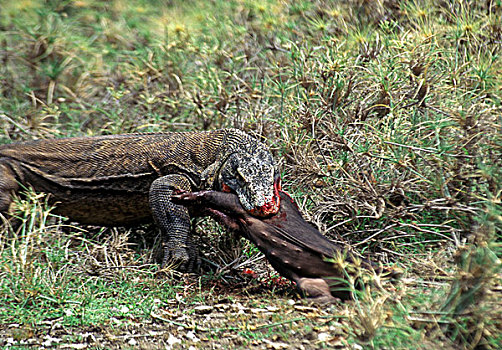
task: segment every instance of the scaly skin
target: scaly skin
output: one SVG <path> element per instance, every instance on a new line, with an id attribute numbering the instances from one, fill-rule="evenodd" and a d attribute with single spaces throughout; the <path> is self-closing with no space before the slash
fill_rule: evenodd
<path id="1" fill-rule="evenodd" d="M 170 196 L 176 189 L 195 191 L 209 189 L 231 191 L 236 193 L 243 208 L 257 216 L 266 216 L 276 213 L 280 204 L 274 188 L 274 161 L 266 146 L 240 130 L 230 129 L 207 132 L 133 134 L 31 141 L 0 146 L 0 213 L 6 215 L 12 202 L 12 195 L 19 190 L 21 185 L 33 187 L 35 191 L 49 194 L 50 201 L 56 205 L 55 212 L 81 223 L 108 226 L 130 226 L 154 220 L 160 228 L 164 239 L 164 265 L 173 261 L 180 264 L 180 270 L 191 270 L 196 259 L 196 248 L 190 242 L 190 217 L 186 208 L 181 205 L 172 203 Z"/>

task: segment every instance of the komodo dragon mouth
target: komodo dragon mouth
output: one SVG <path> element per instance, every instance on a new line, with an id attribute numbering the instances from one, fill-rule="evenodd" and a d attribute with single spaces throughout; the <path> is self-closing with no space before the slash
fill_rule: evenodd
<path id="1" fill-rule="evenodd" d="M 274 186 L 273 195 L 270 200 L 265 199 L 265 204 L 258 208 L 255 208 L 248 211 L 251 215 L 261 217 L 265 217 L 277 214 L 280 208 L 280 197 L 279 192 L 281 189 L 280 179 L 281 178 L 277 177 L 274 182 Z"/>
<path id="2" fill-rule="evenodd" d="M 279 193 L 281 190 L 280 176 L 277 176 L 274 181 L 273 188 L 273 195 L 268 197 L 262 193 L 261 195 L 262 197 L 260 202 L 265 204 L 258 207 L 255 207 L 250 209 L 246 209 L 247 212 L 252 215 L 258 217 L 268 217 L 277 214 L 280 208 L 280 203 L 281 199 Z M 235 193 L 235 192 L 231 187 L 224 183 L 222 183 L 222 192 Z"/>
<path id="3" fill-rule="evenodd" d="M 215 178 L 216 182 L 215 189 L 236 194 L 242 206 L 249 214 L 260 217 L 273 215 L 279 211 L 280 201 L 278 193 L 280 188 L 280 177 L 277 172 L 274 165 L 274 161 L 269 151 L 260 145 L 257 144 L 249 149 L 245 148 L 234 152 L 227 157 L 223 162 Z"/>

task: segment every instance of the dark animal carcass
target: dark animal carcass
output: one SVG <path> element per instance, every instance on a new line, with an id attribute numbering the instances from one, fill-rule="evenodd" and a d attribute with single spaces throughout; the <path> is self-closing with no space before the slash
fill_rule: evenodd
<path id="1" fill-rule="evenodd" d="M 183 192 L 172 197 L 173 202 L 182 203 L 198 210 L 200 215 L 210 215 L 218 221 L 253 242 L 264 254 L 273 267 L 283 276 L 295 282 L 299 290 L 319 302 L 328 302 L 334 300 L 334 297 L 346 298 L 350 295 L 347 291 L 347 283 L 341 280 L 347 278 L 346 274 L 350 267 L 345 269 L 340 264 L 334 263 L 333 259 L 342 260 L 350 265 L 361 265 L 367 268 L 372 267 L 369 263 L 355 258 L 340 246 L 335 244 L 320 233 L 315 227 L 304 220 L 297 206 L 289 195 L 280 190 L 281 201 L 279 212 L 275 215 L 266 218 L 252 216 L 242 208 L 236 195 L 229 193 L 210 191 L 202 191 L 193 193 Z"/>

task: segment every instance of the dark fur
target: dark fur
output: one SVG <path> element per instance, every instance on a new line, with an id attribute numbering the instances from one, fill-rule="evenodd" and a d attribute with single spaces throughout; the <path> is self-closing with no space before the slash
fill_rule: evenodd
<path id="1" fill-rule="evenodd" d="M 173 202 L 182 203 L 198 210 L 200 215 L 210 215 L 229 228 L 237 232 L 251 241 L 260 249 L 274 268 L 283 276 L 297 283 L 298 288 L 305 294 L 322 302 L 328 302 L 334 300 L 334 296 L 342 298 L 348 298 L 347 284 L 339 279 L 344 278 L 344 272 L 335 263 L 326 260 L 344 253 L 343 248 L 326 238 L 315 227 L 304 220 L 297 206 L 289 195 L 282 191 L 280 192 L 281 202 L 279 212 L 275 215 L 265 218 L 260 218 L 249 215 L 241 206 L 235 194 L 212 191 L 203 191 L 195 193 L 181 193 L 173 197 Z M 346 260 L 353 262 L 352 256 L 347 254 Z M 370 267 L 370 263 L 362 262 L 363 266 Z"/>

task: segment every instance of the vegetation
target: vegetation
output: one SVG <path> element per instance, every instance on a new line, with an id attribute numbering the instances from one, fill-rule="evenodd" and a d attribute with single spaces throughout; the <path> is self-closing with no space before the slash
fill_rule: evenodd
<path id="1" fill-rule="evenodd" d="M 157 240 L 150 226 L 134 229 L 81 227 L 52 215 L 42 195 L 27 191 L 16 206 L 21 226 L 16 231 L 4 223 L 0 236 L 0 346 L 42 346 L 166 348 L 199 347 L 285 348 L 289 347 L 440 348 L 496 349 L 501 347 L 500 269 L 502 212 L 501 202 L 502 42 L 502 4 L 501 0 L 471 1 L 448 0 L 312 1 L 231 0 L 227 1 L 94 0 L 0 1 L 0 144 L 40 138 L 137 132 L 197 130 L 236 126 L 264 140 L 271 148 L 282 172 L 283 185 L 297 200 L 305 215 L 335 241 L 355 247 L 364 256 L 405 269 L 405 278 L 395 286 L 377 283 L 363 289 L 353 301 L 327 307 L 304 305 L 285 281 L 277 280 L 256 249 L 227 235 L 210 220 L 198 221 L 206 267 L 202 276 L 178 276 L 172 271 L 159 271 L 155 256 Z M 243 268 L 256 271 L 245 276 Z"/>

